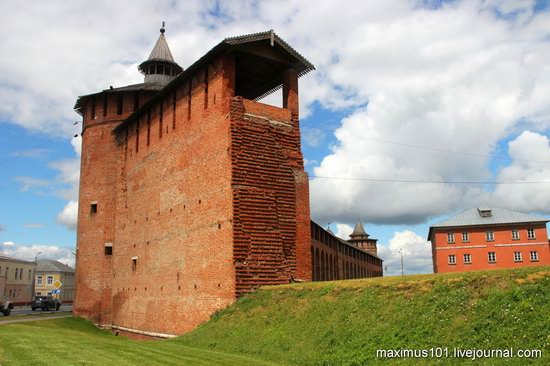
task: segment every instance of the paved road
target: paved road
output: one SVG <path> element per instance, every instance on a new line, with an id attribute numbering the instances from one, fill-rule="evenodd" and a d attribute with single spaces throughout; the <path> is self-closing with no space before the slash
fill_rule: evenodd
<path id="1" fill-rule="evenodd" d="M 12 310 L 11 315 L 11 316 L 16 315 L 23 315 L 34 314 L 49 313 L 56 312 L 54 311 L 43 311 L 39 309 L 38 308 L 35 312 L 31 310 L 30 306 L 25 306 L 27 307 L 16 307 Z M 70 304 L 66 305 L 62 305 L 59 311 L 57 312 L 72 312 L 72 306 L 73 305 Z"/>
<path id="2" fill-rule="evenodd" d="M 0 326 L 7 324 L 16 323 L 27 322 L 43 320 L 47 320 L 64 318 L 73 316 L 69 313 L 60 313 L 60 315 L 58 316 L 24 316 L 12 317 L 12 316 L 0 318 Z M 5 319 L 9 319 L 10 320 L 5 320 Z"/>

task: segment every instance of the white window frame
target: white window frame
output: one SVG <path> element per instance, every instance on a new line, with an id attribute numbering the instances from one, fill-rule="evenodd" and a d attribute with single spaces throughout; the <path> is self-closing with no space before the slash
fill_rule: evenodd
<path id="1" fill-rule="evenodd" d="M 465 254 L 463 254 L 463 259 L 465 264 L 470 264 L 472 263 L 472 259 L 471 254 L 467 253 Z"/>
<path id="2" fill-rule="evenodd" d="M 448 258 L 448 264 L 451 265 L 456 265 L 456 255 L 449 255 Z"/>
<path id="3" fill-rule="evenodd" d="M 470 232 L 462 232 L 462 242 L 470 242 L 469 233 Z"/>
<path id="4" fill-rule="evenodd" d="M 455 242 L 455 238 L 454 233 L 447 233 L 447 243 L 452 244 L 456 243 Z"/>
<path id="5" fill-rule="evenodd" d="M 44 276 L 41 275 L 37 276 L 37 285 L 40 285 L 40 287 L 43 283 L 43 277 Z"/>
<path id="6" fill-rule="evenodd" d="M 486 231 L 486 241 L 492 241 L 496 240 L 494 238 L 494 231 Z"/>
<path id="7" fill-rule="evenodd" d="M 527 231 L 527 237 L 529 240 L 533 240 L 536 239 L 536 235 L 535 230 L 534 228 L 528 228 Z"/>
<path id="8" fill-rule="evenodd" d="M 491 263 L 496 263 L 497 261 L 497 259 L 496 252 L 488 252 L 488 262 Z"/>
<path id="9" fill-rule="evenodd" d="M 520 240 L 520 233 L 518 229 L 512 229 L 512 240 Z"/>
<path id="10" fill-rule="evenodd" d="M 514 262 L 520 262 L 524 261 L 522 259 L 522 254 L 523 253 L 515 251 L 517 252 L 514 252 Z"/>
<path id="11" fill-rule="evenodd" d="M 530 261 L 534 262 L 538 262 L 539 260 L 538 252 L 536 251 L 530 251 Z"/>
<path id="12" fill-rule="evenodd" d="M 49 285 L 53 285 L 53 276 L 47 276 L 47 279 L 46 284 Z"/>

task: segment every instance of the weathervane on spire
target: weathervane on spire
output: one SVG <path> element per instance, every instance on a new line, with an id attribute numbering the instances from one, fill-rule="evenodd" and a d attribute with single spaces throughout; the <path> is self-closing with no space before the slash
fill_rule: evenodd
<path id="1" fill-rule="evenodd" d="M 163 33 L 165 32 L 165 21 L 162 22 L 162 28 L 161 26 L 160 32 Z"/>

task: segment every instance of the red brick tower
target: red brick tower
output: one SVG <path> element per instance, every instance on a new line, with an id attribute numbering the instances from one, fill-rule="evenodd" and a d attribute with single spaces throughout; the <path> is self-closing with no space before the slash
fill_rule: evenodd
<path id="1" fill-rule="evenodd" d="M 139 66 L 145 77 L 145 84 L 110 90 L 80 98 L 76 105 L 84 116 L 82 167 L 78 235 L 76 313 L 123 332 L 156 337 L 166 337 L 190 330 L 209 318 L 211 314 L 233 302 L 237 297 L 263 285 L 287 283 L 295 279 L 311 280 L 311 251 L 308 177 L 304 170 L 300 141 L 298 106 L 298 77 L 314 69 L 310 63 L 272 31 L 225 39 L 184 71 L 175 64 L 162 34 L 148 60 Z M 93 102 L 113 93 L 135 101 L 130 109 L 98 121 Z M 275 107 L 255 101 L 280 88 L 283 92 L 283 108 Z M 92 213 L 93 202 L 97 202 L 97 212 Z"/>
<path id="2" fill-rule="evenodd" d="M 350 239 L 348 241 L 357 247 L 366 251 L 372 254 L 377 255 L 377 239 L 370 238 L 370 234 L 367 234 L 361 222 L 360 223 L 359 219 L 353 231 L 350 235 Z"/>
<path id="3" fill-rule="evenodd" d="M 174 62 L 164 36 L 164 28 L 161 28 L 159 38 L 148 59 L 138 67 L 145 76 L 145 82 L 120 88 L 110 88 L 97 93 L 79 97 L 74 109 L 83 117 L 81 166 L 77 238 L 77 291 L 74 308 L 75 314 L 84 316 L 99 324 L 111 324 L 111 305 L 112 299 L 111 286 L 113 274 L 111 253 L 115 235 L 117 183 L 117 172 L 119 155 L 112 130 L 134 112 L 161 89 L 183 69 Z"/>

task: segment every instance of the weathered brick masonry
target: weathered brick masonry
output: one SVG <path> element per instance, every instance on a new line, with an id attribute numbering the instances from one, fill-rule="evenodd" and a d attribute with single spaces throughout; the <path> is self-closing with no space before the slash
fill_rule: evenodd
<path id="1" fill-rule="evenodd" d="M 312 65 L 272 32 L 226 39 L 186 70 L 175 76 L 180 69 L 172 58 L 162 33 L 148 60 L 139 66 L 147 82 L 81 97 L 75 106 L 83 116 L 83 145 L 79 207 L 77 262 L 77 293 L 74 312 L 100 324 L 128 333 L 157 337 L 179 334 L 192 329 L 239 296 L 262 285 L 286 283 L 294 279 L 311 280 L 311 253 L 308 182 L 301 151 L 298 112 L 298 77 L 312 69 Z M 283 109 L 266 105 L 253 100 L 279 87 L 283 87 Z"/>
<path id="2" fill-rule="evenodd" d="M 86 99 L 85 104 L 77 103 L 83 116 L 81 172 L 77 237 L 78 266 L 77 279 L 77 291 L 74 304 L 75 312 L 96 322 L 110 324 L 111 320 L 112 257 L 104 254 L 105 243 L 114 243 L 115 237 L 117 168 L 120 157 L 112 130 L 134 111 L 134 100 L 142 104 L 154 94 L 156 90 L 138 89 L 133 91 L 108 90 Z M 92 212 L 92 206 L 97 207 L 97 212 Z"/>
<path id="3" fill-rule="evenodd" d="M 297 276 L 296 250 L 299 239 L 309 241 L 309 233 L 300 232 L 298 226 L 304 223 L 299 221 L 299 210 L 305 211 L 309 220 L 309 208 L 307 200 L 299 200 L 297 183 L 303 171 L 303 160 L 300 150 L 300 136 L 298 123 L 291 110 L 278 108 L 237 97 L 231 103 L 231 128 L 232 175 L 234 207 L 234 255 L 237 281 L 236 285 L 237 295 L 246 293 L 261 285 L 286 283 Z"/>
<path id="4" fill-rule="evenodd" d="M 300 145 L 298 78 L 315 68 L 309 62 L 271 31 L 226 39 L 184 71 L 173 59 L 162 30 L 150 57 L 138 67 L 145 76 L 144 83 L 106 90 L 79 98 L 75 108 L 83 116 L 81 181 L 79 203 L 75 313 L 123 334 L 145 337 L 163 338 L 189 331 L 241 296 L 263 285 L 281 284 L 297 280 L 322 280 L 381 275 L 381 261 L 376 255 L 375 239 L 372 254 L 330 237 L 312 236 L 309 203 L 308 181 Z M 282 87 L 282 109 L 255 101 Z"/>

